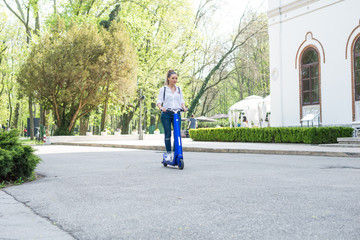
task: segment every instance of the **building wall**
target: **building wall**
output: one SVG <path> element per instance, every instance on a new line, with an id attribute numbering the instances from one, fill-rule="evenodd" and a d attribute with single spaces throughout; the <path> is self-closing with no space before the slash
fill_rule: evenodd
<path id="1" fill-rule="evenodd" d="M 303 50 L 310 45 L 314 46 L 319 52 L 321 77 L 320 90 L 320 108 L 322 125 L 336 125 L 351 124 L 353 111 L 352 99 L 351 56 L 350 50 L 352 41 L 360 30 L 359 24 L 360 14 L 360 0 L 302 0 L 298 1 L 288 0 L 269 0 L 268 4 L 270 52 L 270 83 L 272 107 L 271 126 L 300 126 L 301 112 L 304 118 L 304 109 L 301 109 L 300 101 L 301 95 L 300 90 L 300 72 L 299 59 Z M 345 58 L 347 42 L 348 46 L 348 59 Z M 358 118 L 360 121 L 360 110 Z"/>

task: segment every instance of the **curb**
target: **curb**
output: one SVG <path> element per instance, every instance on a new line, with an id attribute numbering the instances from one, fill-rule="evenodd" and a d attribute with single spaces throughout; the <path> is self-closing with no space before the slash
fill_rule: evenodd
<path id="1" fill-rule="evenodd" d="M 360 158 L 360 153 L 352 152 L 342 152 L 320 151 L 302 151 L 280 150 L 269 150 L 255 149 L 257 150 L 251 149 L 227 149 L 207 148 L 187 147 L 183 147 L 183 151 L 192 152 L 198 152 L 221 153 L 238 153 L 257 154 L 261 154 L 284 155 L 292 155 L 315 156 L 340 157 L 347 157 Z M 102 147 L 123 148 L 134 149 L 149 150 L 153 150 L 164 151 L 164 146 L 152 146 L 134 145 L 112 144 L 90 143 L 64 143 L 66 142 L 60 143 L 50 143 L 53 145 L 62 145 L 79 146 Z"/>

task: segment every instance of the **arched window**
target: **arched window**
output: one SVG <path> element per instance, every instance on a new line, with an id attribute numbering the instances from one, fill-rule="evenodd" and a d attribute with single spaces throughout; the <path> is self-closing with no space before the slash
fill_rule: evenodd
<path id="1" fill-rule="evenodd" d="M 319 104 L 319 60 L 317 51 L 314 48 L 310 47 L 303 53 L 301 61 L 301 72 L 302 94 L 302 105 L 310 105 Z M 360 82 L 359 84 L 359 91 L 360 89 Z"/>
<path id="2" fill-rule="evenodd" d="M 355 43 L 354 48 L 354 69 L 355 93 L 355 100 L 360 100 L 360 36 Z"/>

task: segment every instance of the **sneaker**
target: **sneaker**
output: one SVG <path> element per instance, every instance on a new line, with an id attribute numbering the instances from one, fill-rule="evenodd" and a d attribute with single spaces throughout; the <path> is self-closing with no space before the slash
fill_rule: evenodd
<path id="1" fill-rule="evenodd" d="M 172 153 L 169 153 L 165 154 L 165 161 L 172 161 L 173 158 Z"/>

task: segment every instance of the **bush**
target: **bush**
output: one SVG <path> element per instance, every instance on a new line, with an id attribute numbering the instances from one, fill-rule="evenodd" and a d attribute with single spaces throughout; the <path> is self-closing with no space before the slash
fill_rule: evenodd
<path id="1" fill-rule="evenodd" d="M 313 127 L 309 128 L 295 127 L 286 127 L 280 128 L 270 127 L 268 128 L 218 128 L 190 129 L 190 137 L 195 141 L 213 141 L 236 142 L 254 142 L 277 143 L 302 143 L 313 144 L 336 143 L 338 137 L 351 137 L 354 129 L 350 127 Z"/>
<path id="2" fill-rule="evenodd" d="M 16 130 L 11 130 L 13 131 L 0 133 L 0 181 L 14 181 L 20 178 L 25 179 L 29 178 L 36 167 L 36 165 L 40 162 L 40 158 L 33 154 L 34 150 L 32 147 L 20 144 L 18 136 L 19 132 Z"/>
<path id="3" fill-rule="evenodd" d="M 13 164 L 12 157 L 10 153 L 11 152 L 0 148 L 0 182 L 3 177 L 1 176 L 6 176 L 10 173 L 12 168 L 13 168 Z"/>
<path id="4" fill-rule="evenodd" d="M 198 128 L 214 128 L 218 126 L 223 127 L 228 127 L 230 125 L 229 120 L 230 119 L 220 119 L 214 122 L 204 122 L 198 121 Z"/>

